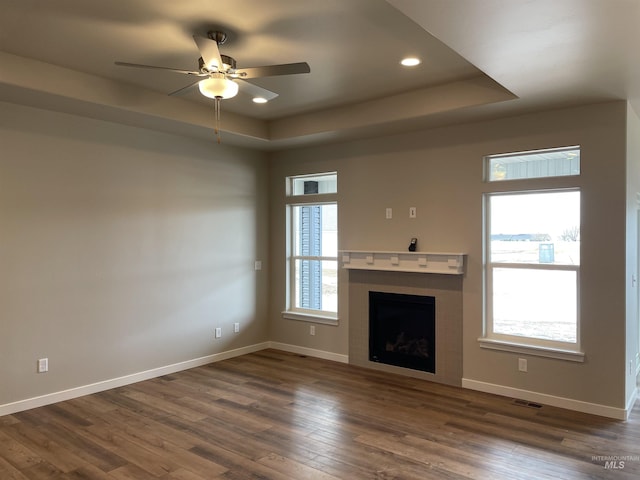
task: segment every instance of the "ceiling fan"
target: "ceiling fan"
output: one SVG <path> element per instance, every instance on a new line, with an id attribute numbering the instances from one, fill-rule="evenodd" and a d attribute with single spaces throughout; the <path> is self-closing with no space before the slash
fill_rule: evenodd
<path id="1" fill-rule="evenodd" d="M 231 57 L 220 53 L 219 46 L 224 44 L 227 39 L 227 33 L 220 31 L 208 31 L 207 38 L 197 35 L 192 36 L 200 53 L 198 71 L 192 71 L 166 67 L 116 61 L 115 64 L 119 66 L 163 70 L 198 77 L 197 81 L 168 94 L 173 95 L 183 93 L 197 84 L 202 95 L 214 99 L 215 121 L 214 131 L 220 144 L 220 100 L 235 97 L 239 90 L 253 96 L 253 101 L 257 103 L 264 103 L 276 98 L 278 94 L 246 81 L 253 78 L 284 75 L 310 73 L 310 66 L 305 62 L 243 68 L 237 68 L 235 59 Z"/>

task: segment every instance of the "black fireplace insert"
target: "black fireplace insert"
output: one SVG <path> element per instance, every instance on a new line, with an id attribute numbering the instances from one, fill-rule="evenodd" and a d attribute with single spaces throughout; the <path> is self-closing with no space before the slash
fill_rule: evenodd
<path id="1" fill-rule="evenodd" d="M 371 361 L 434 373 L 436 356 L 435 347 L 435 297 L 369 291 L 369 357 Z"/>

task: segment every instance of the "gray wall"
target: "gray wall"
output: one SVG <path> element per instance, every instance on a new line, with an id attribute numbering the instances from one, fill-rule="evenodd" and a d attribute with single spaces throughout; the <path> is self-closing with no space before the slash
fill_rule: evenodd
<path id="1" fill-rule="evenodd" d="M 3 103 L 0 113 L 0 405 L 182 362 L 267 341 L 267 270 L 254 272 L 254 260 L 267 258 L 267 162 L 263 154 L 121 125 Z M 36 375 L 36 359 L 49 357 L 50 372 Z M 223 327 L 223 338 L 214 341 L 214 327 Z M 241 333 L 232 334 L 232 322 L 241 322 Z"/>
<path id="2" fill-rule="evenodd" d="M 2 103 L 0 109 L 0 405 L 273 340 L 277 342 L 348 356 L 349 336 L 348 273 L 340 271 L 339 326 L 318 325 L 312 337 L 306 322 L 283 320 L 284 294 L 284 176 L 334 170 L 339 172 L 339 244 L 342 249 L 404 250 L 411 236 L 419 237 L 419 250 L 468 252 L 467 270 L 462 283 L 463 312 L 462 367 L 466 379 L 622 408 L 633 390 L 627 363 L 637 356 L 637 290 L 630 287 L 629 273 L 637 273 L 637 215 L 633 210 L 638 162 L 627 169 L 627 155 L 637 157 L 638 120 L 621 101 L 367 140 L 273 153 L 269 169 L 264 154 L 111 123 Z M 582 247 L 582 345 L 587 357 L 583 364 L 530 356 L 528 374 L 517 372 L 517 355 L 480 349 L 477 340 L 482 328 L 482 192 L 482 156 L 489 154 L 578 144 L 582 146 L 582 176 L 572 182 L 583 190 Z M 47 356 L 51 363 L 48 374 L 36 374 L 36 359 Z M 395 209 L 392 221 L 383 218 L 386 206 Z M 223 327 L 223 339 L 213 340 L 213 329 Z M 262 272 L 252 270 L 256 259 L 265 260 Z M 418 219 L 408 219 L 408 207 L 417 207 Z M 521 188 L 537 188 L 541 182 L 520 182 Z M 241 333 L 232 335 L 232 322 L 241 322 Z"/>
<path id="3" fill-rule="evenodd" d="M 271 154 L 271 264 L 272 272 L 270 322 L 272 340 L 342 354 L 348 354 L 348 274 L 340 273 L 340 326 L 318 326 L 316 336 L 310 336 L 308 324 L 283 319 L 285 266 L 284 179 L 287 175 L 337 170 L 339 177 L 339 248 L 349 250 L 405 250 L 411 237 L 418 236 L 420 251 L 468 252 L 467 271 L 463 280 L 463 375 L 465 379 L 619 408 L 625 407 L 625 347 L 626 141 L 626 105 L 624 101 L 574 108 L 327 146 L 294 150 Z M 481 349 L 477 341 L 482 332 L 482 194 L 488 189 L 483 180 L 483 155 L 563 146 L 580 145 L 582 149 L 582 175 L 576 179 L 517 181 L 504 188 L 546 188 L 560 185 L 579 186 L 582 192 L 581 338 L 586 361 L 582 363 L 536 357 L 528 357 L 528 373 L 517 372 L 517 354 Z M 408 208 L 417 207 L 418 219 L 408 219 Z M 393 220 L 385 220 L 385 207 L 394 208 Z"/>

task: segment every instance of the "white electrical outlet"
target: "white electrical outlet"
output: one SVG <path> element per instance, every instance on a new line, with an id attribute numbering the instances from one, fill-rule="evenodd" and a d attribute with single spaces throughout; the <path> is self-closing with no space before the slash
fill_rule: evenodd
<path id="1" fill-rule="evenodd" d="M 309 330 L 310 335 L 314 336 L 315 334 L 315 326 L 313 325 L 310 326 L 310 332 Z"/>
<path id="2" fill-rule="evenodd" d="M 48 366 L 49 368 L 48 362 L 48 358 L 41 358 L 43 359 L 39 359 L 37 365 L 37 369 L 38 373 L 44 373 L 48 371 Z"/>
<path id="3" fill-rule="evenodd" d="M 385 211 L 386 219 L 392 219 L 392 208 L 386 208 L 386 213 Z"/>
<path id="4" fill-rule="evenodd" d="M 260 260 L 256 260 L 254 263 L 254 268 L 257 272 L 258 271 L 262 270 L 262 261 Z"/>
<path id="5" fill-rule="evenodd" d="M 527 359 L 521 358 L 519 358 L 518 361 L 518 370 L 522 372 L 527 372 L 528 370 Z"/>
<path id="6" fill-rule="evenodd" d="M 234 325 L 234 333 L 239 333 L 240 329 L 240 324 L 237 322 L 235 322 Z"/>
<path id="7" fill-rule="evenodd" d="M 221 327 L 217 327 L 215 330 L 215 338 L 220 338 L 222 336 L 222 332 Z"/>

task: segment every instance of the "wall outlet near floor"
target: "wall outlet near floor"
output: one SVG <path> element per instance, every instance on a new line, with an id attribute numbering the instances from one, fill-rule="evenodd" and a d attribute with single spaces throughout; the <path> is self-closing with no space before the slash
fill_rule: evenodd
<path id="1" fill-rule="evenodd" d="M 38 359 L 37 366 L 37 372 L 39 373 L 43 373 L 48 372 L 49 366 L 48 362 L 48 358 L 41 358 L 43 359 Z"/>
<path id="2" fill-rule="evenodd" d="M 309 332 L 310 334 L 310 335 L 314 336 L 315 334 L 315 327 L 316 326 L 312 325 L 311 324 Z"/>
<path id="3" fill-rule="evenodd" d="M 386 208 L 385 213 L 385 218 L 388 219 L 392 219 L 392 208 Z"/>
<path id="4" fill-rule="evenodd" d="M 518 370 L 522 372 L 527 372 L 528 370 L 527 359 L 521 358 L 519 358 L 518 361 Z"/>
<path id="5" fill-rule="evenodd" d="M 239 333 L 240 329 L 240 325 L 239 322 L 235 322 L 234 325 L 234 333 Z"/>
<path id="6" fill-rule="evenodd" d="M 215 330 L 215 338 L 220 338 L 222 336 L 222 332 L 221 327 L 217 327 Z"/>

